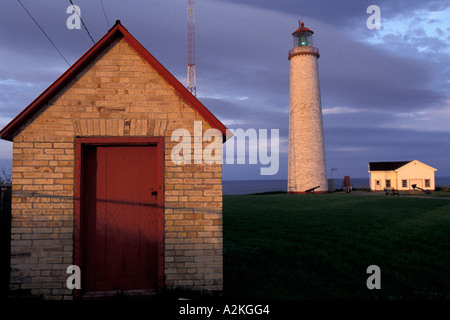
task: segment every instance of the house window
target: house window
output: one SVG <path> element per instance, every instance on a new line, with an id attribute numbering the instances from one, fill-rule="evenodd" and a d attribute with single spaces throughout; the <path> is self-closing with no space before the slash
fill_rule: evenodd
<path id="1" fill-rule="evenodd" d="M 428 188 L 430 187 L 430 179 L 425 179 L 425 187 Z"/>
<path id="2" fill-rule="evenodd" d="M 390 188 L 391 186 L 391 180 L 386 179 L 386 188 Z"/>
<path id="3" fill-rule="evenodd" d="M 404 179 L 402 181 L 402 188 L 407 188 L 407 181 L 408 180 Z"/>

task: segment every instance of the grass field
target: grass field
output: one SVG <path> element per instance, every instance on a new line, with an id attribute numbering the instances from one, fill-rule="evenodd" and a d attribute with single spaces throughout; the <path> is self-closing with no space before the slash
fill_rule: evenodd
<path id="1" fill-rule="evenodd" d="M 276 194 L 265 195 L 224 196 L 224 296 L 232 298 L 281 299 L 450 299 L 450 200 L 349 194 L 297 195 Z M 369 275 L 366 271 L 369 265 L 378 265 L 381 270 L 381 290 L 369 290 L 365 284 Z"/>
<path id="2" fill-rule="evenodd" d="M 442 191 L 434 191 L 430 194 L 427 194 L 423 192 L 409 193 L 411 192 L 400 192 L 400 195 L 403 196 L 411 196 L 430 197 L 439 197 L 450 198 L 450 192 Z"/>

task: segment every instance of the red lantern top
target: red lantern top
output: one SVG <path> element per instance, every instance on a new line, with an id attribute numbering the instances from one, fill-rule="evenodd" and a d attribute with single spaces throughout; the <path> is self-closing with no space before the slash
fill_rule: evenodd
<path id="1" fill-rule="evenodd" d="M 310 32 L 312 35 L 314 32 L 308 28 L 304 26 L 304 23 L 299 20 L 299 28 L 291 34 L 294 35 L 300 33 L 306 32 Z"/>

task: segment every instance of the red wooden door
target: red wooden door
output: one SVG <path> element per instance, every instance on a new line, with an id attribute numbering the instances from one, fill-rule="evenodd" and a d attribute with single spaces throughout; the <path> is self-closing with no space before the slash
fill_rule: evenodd
<path id="1" fill-rule="evenodd" d="M 84 212 L 84 221 L 85 291 L 92 291 L 158 289 L 158 249 L 160 245 L 161 221 L 160 210 L 157 206 L 158 189 L 157 148 L 153 146 L 89 146 L 84 153 Z"/>

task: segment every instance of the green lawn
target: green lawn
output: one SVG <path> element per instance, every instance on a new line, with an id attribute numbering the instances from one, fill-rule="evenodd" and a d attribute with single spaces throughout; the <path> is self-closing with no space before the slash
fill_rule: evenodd
<path id="1" fill-rule="evenodd" d="M 450 192 L 442 191 L 432 191 L 431 194 L 427 194 L 423 192 L 414 192 L 416 193 L 410 192 L 400 192 L 400 196 L 412 196 L 431 197 L 439 197 L 450 198 Z"/>
<path id="2" fill-rule="evenodd" d="M 450 299 L 450 200 L 346 194 L 296 195 L 274 194 L 270 195 L 224 196 L 224 296 L 232 298 L 279 299 Z M 370 275 L 365 272 L 369 265 L 378 265 L 381 270 L 381 290 L 369 290 L 365 283 Z"/>

